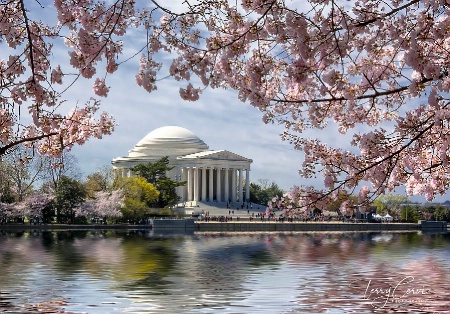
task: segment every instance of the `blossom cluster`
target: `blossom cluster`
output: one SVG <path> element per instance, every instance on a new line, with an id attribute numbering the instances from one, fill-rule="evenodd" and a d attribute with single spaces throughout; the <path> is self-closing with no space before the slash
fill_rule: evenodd
<path id="1" fill-rule="evenodd" d="M 27 1 L 14 0 L 3 3 L 0 7 L 1 20 L 0 25 L 0 40 L 4 43 L 2 59 L 0 57 L 0 74 L 2 81 L 0 92 L 0 155 L 7 153 L 8 149 L 22 143 L 36 148 L 39 153 L 54 157 L 60 156 L 63 150 L 69 150 L 74 144 L 82 144 L 92 137 L 100 138 L 111 133 L 116 125 L 113 119 L 108 113 L 99 113 L 99 101 L 92 99 L 65 114 L 61 109 L 66 101 L 63 97 L 65 90 L 73 84 L 69 81 L 63 86 L 64 81 L 71 73 L 58 64 L 53 64 L 54 48 L 63 37 L 68 48 L 72 67 L 78 70 L 82 77 L 91 78 L 95 75 L 97 66 L 104 56 L 106 63 L 106 73 L 112 73 L 117 70 L 116 58 L 121 52 L 121 43 L 112 36 L 122 36 L 129 23 L 121 21 L 125 11 L 130 16 L 129 8 L 126 1 L 109 8 L 104 4 L 96 4 L 96 1 L 83 1 L 87 4 L 58 0 L 54 2 L 59 21 L 54 25 L 48 23 L 47 19 L 42 21 L 31 19 Z M 93 91 L 97 96 L 106 97 L 109 89 L 101 76 L 94 80 Z M 69 28 L 69 34 L 65 33 L 64 28 Z M 8 52 L 12 53 L 5 58 Z M 23 123 L 31 120 L 29 124 Z"/>
<path id="2" fill-rule="evenodd" d="M 124 200 L 124 191 L 121 189 L 110 192 L 102 191 L 96 193 L 93 199 L 87 200 L 75 209 L 75 216 L 82 216 L 90 218 L 117 218 L 122 217 L 122 213 L 120 209 L 122 207 Z"/>
<path id="3" fill-rule="evenodd" d="M 0 219 L 5 219 L 22 218 L 26 217 L 35 219 L 39 219 L 43 217 L 43 211 L 55 197 L 53 195 L 38 193 L 34 193 L 34 194 L 27 196 L 23 201 L 14 203 L 0 203 Z"/>

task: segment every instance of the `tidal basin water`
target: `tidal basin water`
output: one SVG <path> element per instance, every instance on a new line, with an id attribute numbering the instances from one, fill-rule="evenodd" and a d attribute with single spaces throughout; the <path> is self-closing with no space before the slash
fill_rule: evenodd
<path id="1" fill-rule="evenodd" d="M 231 234 L 182 234 L 153 231 L 98 231 L 26 231 L 22 232 L 0 231 L 0 313 L 269 313 L 450 313 L 450 234 L 387 233 Z"/>

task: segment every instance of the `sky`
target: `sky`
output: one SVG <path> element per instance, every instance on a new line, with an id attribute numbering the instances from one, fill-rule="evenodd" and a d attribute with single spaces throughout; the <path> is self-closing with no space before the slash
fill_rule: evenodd
<path id="1" fill-rule="evenodd" d="M 235 92 L 231 91 L 206 89 L 199 100 L 195 102 L 188 102 L 181 99 L 178 93 L 179 85 L 171 79 L 164 80 L 159 84 L 156 92 L 149 93 L 135 84 L 134 77 L 135 73 L 130 69 L 108 81 L 111 89 L 107 98 L 102 100 L 102 108 L 114 116 L 118 125 L 114 133 L 100 140 L 94 139 L 82 146 L 75 147 L 72 152 L 77 158 L 80 166 L 85 176 L 104 165 L 110 165 L 112 158 L 127 156 L 129 150 L 148 133 L 157 128 L 170 125 L 183 127 L 191 131 L 206 143 L 211 150 L 227 150 L 253 160 L 250 177 L 252 182 L 256 182 L 260 179 L 265 179 L 276 182 L 282 189 L 287 190 L 294 185 L 308 183 L 301 179 L 298 173 L 302 160 L 302 153 L 295 150 L 288 144 L 281 141 L 279 134 L 283 131 L 283 127 L 278 125 L 265 125 L 262 121 L 262 114 L 256 109 L 239 101 Z M 82 92 L 79 96 L 81 101 Z"/>
<path id="2" fill-rule="evenodd" d="M 303 161 L 303 153 L 294 149 L 289 143 L 281 141 L 280 135 L 284 129 L 282 125 L 272 124 L 263 124 L 262 113 L 250 105 L 239 100 L 236 91 L 206 88 L 198 101 L 194 102 L 184 101 L 179 95 L 179 88 L 184 85 L 170 78 L 160 81 L 157 91 L 149 93 L 135 83 L 135 77 L 138 66 L 129 64 L 114 75 L 108 78 L 109 95 L 102 100 L 102 108 L 114 116 L 117 125 L 114 133 L 100 140 L 93 139 L 81 146 L 75 146 L 72 152 L 77 159 L 82 173 L 86 176 L 104 166 L 110 166 L 113 158 L 127 156 L 130 149 L 150 132 L 162 126 L 179 126 L 190 130 L 206 143 L 211 150 L 227 150 L 253 160 L 250 175 L 251 182 L 259 183 L 260 179 L 276 182 L 281 189 L 288 191 L 293 185 L 311 185 L 319 188 L 323 186 L 321 176 L 311 179 L 302 178 L 298 172 Z M 321 137 L 325 142 L 350 149 L 348 136 L 344 136 L 331 128 L 327 128 Z M 78 82 L 72 90 L 71 101 L 83 101 L 91 87 L 90 82 Z M 425 203 L 425 197 L 415 196 L 409 198 L 413 201 Z M 446 201 L 450 196 L 437 197 L 436 201 Z"/>
<path id="3" fill-rule="evenodd" d="M 250 180 L 256 183 L 261 179 L 275 182 L 282 190 L 288 190 L 295 185 L 312 185 L 318 188 L 322 186 L 321 177 L 306 180 L 298 175 L 303 159 L 302 152 L 294 150 L 288 143 L 282 142 L 279 134 L 283 132 L 283 126 L 274 124 L 265 125 L 262 121 L 262 113 L 248 104 L 240 102 L 235 91 L 206 88 L 197 102 L 183 101 L 179 95 L 179 88 L 188 84 L 180 83 L 171 78 L 163 79 L 158 82 L 158 90 L 149 93 L 135 83 L 135 76 L 138 71 L 138 57 L 120 66 L 119 71 L 107 78 L 107 85 L 111 88 L 108 96 L 102 99 L 102 109 L 115 116 L 117 126 L 114 133 L 100 140 L 92 139 L 84 145 L 73 147 L 72 154 L 76 157 L 83 176 L 86 176 L 104 166 L 110 166 L 113 158 L 127 156 L 130 149 L 146 135 L 154 129 L 165 126 L 179 126 L 190 130 L 206 143 L 211 150 L 227 150 L 253 160 L 251 167 Z M 78 102 L 83 103 L 93 96 L 92 81 L 79 79 L 63 96 L 69 100 L 67 106 L 72 106 Z M 338 147 L 349 147 L 349 137 L 340 135 L 336 130 L 328 128 L 321 135 L 321 139 Z M 56 62 L 68 67 L 67 51 L 61 47 L 55 47 L 54 56 Z M 128 42 L 138 43 L 143 41 L 142 34 L 131 30 L 127 36 Z M 125 46 L 125 54 L 133 54 L 133 46 Z M 169 2 L 173 9 L 179 9 L 176 4 L 183 1 Z M 45 0 L 40 3 L 52 6 L 52 1 Z M 413 197 L 414 201 L 424 201 L 424 197 Z M 448 198 L 444 196 L 436 200 L 443 201 Z M 42 12 L 38 8 L 37 13 Z"/>
<path id="4" fill-rule="evenodd" d="M 179 88 L 187 86 L 186 82 L 179 83 L 172 78 L 163 79 L 157 83 L 158 90 L 149 93 L 135 83 L 135 76 L 138 71 L 138 57 L 121 65 L 118 72 L 107 78 L 107 85 L 111 88 L 107 98 L 102 99 L 102 109 L 113 115 L 118 125 L 114 133 L 99 140 L 93 139 L 84 145 L 76 147 L 71 151 L 76 157 L 84 176 L 98 170 L 101 166 L 110 165 L 113 158 L 127 156 L 129 150 L 147 134 L 157 128 L 165 126 L 179 126 L 190 130 L 206 143 L 211 150 L 227 150 L 253 160 L 250 176 L 251 181 L 256 183 L 261 179 L 277 183 L 281 189 L 288 190 L 294 185 L 312 184 L 302 179 L 298 174 L 302 161 L 302 154 L 287 143 L 283 143 L 279 135 L 284 131 L 283 126 L 271 124 L 267 125 L 262 122 L 262 113 L 248 104 L 240 102 L 235 91 L 206 88 L 197 102 L 184 101 L 179 95 Z M 65 95 L 72 104 L 76 102 L 82 103 L 92 96 L 92 82 L 79 79 Z M 127 36 L 129 42 L 138 43 L 143 41 L 143 37 L 132 28 Z M 65 49 L 61 50 L 55 57 L 58 62 L 67 63 Z M 169 6 L 171 10 L 182 11 L 177 4 L 183 1 L 173 1 Z M 125 55 L 132 55 L 135 51 L 135 47 L 125 46 Z M 165 66 L 161 72 L 167 71 L 169 59 L 164 59 Z M 162 73 L 159 77 L 166 76 Z M 124 40 L 126 46 L 128 40 Z"/>
<path id="5" fill-rule="evenodd" d="M 284 191 L 295 185 L 308 184 L 298 174 L 302 160 L 302 154 L 294 149 L 288 144 L 281 141 L 279 134 L 283 132 L 283 127 L 279 125 L 265 125 L 262 121 L 262 113 L 255 108 L 238 100 L 236 91 L 205 89 L 199 100 L 195 102 L 184 101 L 179 95 L 179 87 L 186 87 L 186 82 L 179 83 L 172 78 L 163 79 L 157 83 L 158 90 L 149 93 L 136 84 L 135 77 L 139 69 L 139 54 L 134 58 L 122 64 L 117 72 L 107 76 L 106 81 L 110 91 L 106 98 L 95 97 L 92 87 L 95 77 L 104 77 L 105 73 L 100 67 L 92 80 L 79 78 L 62 96 L 68 101 L 61 107 L 60 112 L 66 114 L 73 106 L 85 104 L 91 96 L 102 101 L 101 111 L 106 111 L 114 116 L 117 125 L 114 133 L 99 140 L 94 138 L 81 146 L 75 146 L 70 153 L 75 156 L 84 177 L 98 170 L 104 166 L 110 166 L 113 158 L 127 156 L 130 149 L 151 131 L 164 126 L 179 126 L 190 130 L 206 143 L 211 150 L 227 150 L 253 160 L 250 177 L 252 183 L 262 179 L 277 183 Z M 56 13 L 52 0 L 26 2 L 30 18 L 56 22 Z M 145 45 L 146 39 L 144 34 L 134 29 L 129 29 L 124 39 L 124 55 L 120 61 L 134 55 L 139 48 Z M 68 50 L 61 42 L 54 42 L 52 66 L 60 65 L 64 73 L 76 73 L 69 63 Z M 167 8 L 181 13 L 183 0 L 164 3 Z M 157 60 L 165 63 L 162 72 L 158 77 L 166 77 L 169 65 L 170 58 L 165 56 Z M 13 51 L 2 45 L 0 52 L 0 59 L 4 59 Z M 72 76 L 63 77 L 64 83 L 60 91 L 72 83 Z"/>

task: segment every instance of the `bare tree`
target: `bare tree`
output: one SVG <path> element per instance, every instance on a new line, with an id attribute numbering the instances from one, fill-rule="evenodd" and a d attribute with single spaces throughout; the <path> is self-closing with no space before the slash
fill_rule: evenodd
<path id="1" fill-rule="evenodd" d="M 18 201 L 23 201 L 28 195 L 32 193 L 36 185 L 40 183 L 44 177 L 44 161 L 41 155 L 35 156 L 33 149 L 19 145 L 9 151 L 7 155 L 4 156 L 2 166 L 2 176 L 6 182 L 8 182 Z"/>
<path id="2" fill-rule="evenodd" d="M 81 181 L 81 171 L 78 165 L 78 161 L 76 157 L 68 152 L 64 152 L 59 158 L 44 156 L 39 157 L 43 160 L 43 182 L 42 189 L 45 191 L 51 190 L 55 191 L 58 185 L 60 178 L 64 176 L 73 179 L 77 181 Z"/>

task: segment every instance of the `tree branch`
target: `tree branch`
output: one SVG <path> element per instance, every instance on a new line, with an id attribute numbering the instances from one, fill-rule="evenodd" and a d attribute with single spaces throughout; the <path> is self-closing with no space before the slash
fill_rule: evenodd
<path id="1" fill-rule="evenodd" d="M 21 139 L 10 143 L 4 146 L 0 147 L 0 156 L 6 154 L 6 151 L 11 148 L 20 144 L 27 142 L 33 142 L 41 139 L 50 137 L 58 134 L 57 132 L 52 132 L 54 133 L 45 134 L 34 137 L 26 138 Z"/>

